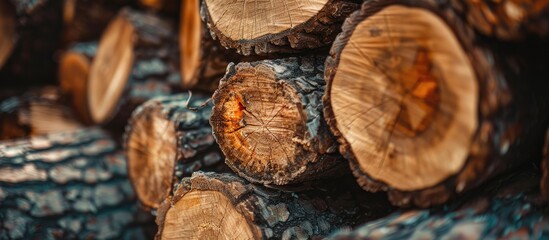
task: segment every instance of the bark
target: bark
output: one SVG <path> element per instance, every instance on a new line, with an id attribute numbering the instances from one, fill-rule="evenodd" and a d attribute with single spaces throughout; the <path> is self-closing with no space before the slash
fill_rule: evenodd
<path id="1" fill-rule="evenodd" d="M 4 4 L 10 5 L 8 11 L 15 14 L 15 36 L 11 38 L 16 40 L 16 44 L 3 65 L 0 65 L 0 83 L 1 88 L 27 86 L 34 83 L 51 84 L 54 82 L 56 65 L 54 59 L 54 54 L 57 48 L 61 36 L 62 22 L 61 10 L 62 6 L 62 1 L 50 1 L 46 0 L 38 1 L 29 1 L 15 0 L 9 1 L 3 0 Z M 29 71 L 28 66 L 33 66 L 32 71 Z"/>
<path id="2" fill-rule="evenodd" d="M 325 83 L 322 77 L 324 57 L 306 57 L 279 59 L 229 65 L 225 77 L 221 80 L 219 89 L 213 95 L 214 106 L 210 120 L 215 137 L 226 157 L 226 164 L 241 176 L 254 183 L 284 185 L 329 176 L 338 172 L 344 164 L 337 152 L 337 144 L 323 119 L 321 98 L 324 92 Z"/>
<path id="3" fill-rule="evenodd" d="M 122 129 L 132 112 L 138 105 L 155 96 L 164 95 L 177 91 L 180 85 L 179 62 L 179 57 L 176 39 L 176 31 L 173 22 L 152 13 L 146 13 L 124 8 L 119 14 L 115 21 L 124 21 L 123 25 L 112 25 L 103 35 L 98 47 L 96 56 L 90 70 L 90 82 L 88 86 L 90 114 L 94 123 L 106 125 L 114 129 Z M 102 89 L 107 85 L 120 91 L 120 96 L 114 97 L 106 101 L 101 101 L 105 95 Z M 113 43 L 113 38 L 122 31 L 126 31 L 130 28 L 130 34 L 121 36 L 120 42 Z M 132 51 L 129 58 L 122 51 Z M 105 82 L 104 78 L 113 80 Z M 117 56 L 117 54 L 124 55 L 123 57 Z M 118 50 L 122 48 L 126 50 Z"/>
<path id="4" fill-rule="evenodd" d="M 102 239 L 146 239 L 152 219 L 149 215 L 139 211 L 134 194 L 129 183 L 126 179 L 126 163 L 123 154 L 116 150 L 116 144 L 102 130 L 92 128 L 72 132 L 52 134 L 3 143 L 0 148 L 0 160 L 3 164 L 0 168 L 0 237 L 4 239 L 35 239 L 46 238 L 83 239 L 87 238 Z"/>
<path id="5" fill-rule="evenodd" d="M 91 65 L 96 54 L 97 50 L 97 42 L 81 42 L 74 44 L 65 51 L 61 57 L 59 68 L 59 84 L 62 92 L 66 96 L 70 106 L 80 121 L 86 124 L 93 124 L 90 114 L 88 104 L 88 98 L 87 85 L 89 77 Z"/>
<path id="6" fill-rule="evenodd" d="M 329 46 L 340 31 L 340 27 L 346 17 L 359 7 L 359 1 L 349 0 L 329 0 L 317 11 L 308 18 L 296 22 L 292 21 L 292 16 L 298 16 L 308 12 L 299 7 L 293 8 L 281 5 L 287 2 L 279 2 L 280 7 L 265 7 L 262 12 L 255 12 L 257 3 L 244 3 L 244 8 L 238 3 L 239 7 L 228 5 L 221 1 L 203 0 L 201 11 L 214 39 L 219 39 L 222 45 L 227 48 L 236 49 L 238 53 L 247 56 L 252 54 L 263 55 L 275 53 L 288 53 L 326 46 Z M 290 22 L 291 26 L 280 27 L 271 23 L 269 17 L 282 22 Z M 233 27 L 242 26 L 254 21 L 254 29 L 239 29 L 235 31 L 230 31 Z M 255 29 L 261 31 L 265 30 L 269 33 L 260 35 L 255 33 Z M 233 36 L 233 32 L 240 32 L 244 31 L 239 37 Z M 219 28 L 219 24 L 224 23 L 230 27 L 224 28 Z M 295 4 L 308 4 L 311 2 L 299 2 Z M 282 16 L 288 16 L 288 19 L 278 19 Z M 221 18 L 220 14 L 212 15 L 212 13 L 223 13 Z M 248 18 L 248 16 L 254 16 L 253 20 Z M 245 33 L 248 37 L 242 37 Z M 224 17 L 226 19 L 218 20 Z"/>
<path id="7" fill-rule="evenodd" d="M 359 184 L 365 189 L 371 191 L 387 191 L 393 204 L 400 206 L 416 205 L 422 207 L 444 203 L 452 198 L 478 186 L 482 183 L 506 171 L 511 171 L 514 167 L 531 162 L 530 159 L 538 157 L 543 140 L 543 130 L 547 125 L 548 114 L 542 109 L 547 109 L 548 100 L 544 92 L 548 91 L 544 78 L 547 74 L 546 61 L 547 49 L 543 47 L 547 43 L 533 39 L 521 44 L 503 42 L 485 38 L 474 31 L 462 22 L 451 7 L 442 8 L 434 3 L 423 1 L 371 1 L 363 4 L 362 9 L 352 15 L 343 27 L 343 33 L 336 39 L 326 62 L 327 91 L 324 99 L 326 119 L 330 128 L 341 144 L 340 151 L 348 159 Z M 396 4 L 418 8 L 437 13 L 456 36 L 473 68 L 478 86 L 478 101 L 476 107 L 478 121 L 464 164 L 457 172 L 431 186 L 413 190 L 402 190 L 382 181 L 372 178 L 369 173 L 363 172 L 349 144 L 338 127 L 331 102 L 333 78 L 338 70 L 342 52 L 354 30 L 355 26 L 368 17 L 389 6 Z"/>
<path id="8" fill-rule="evenodd" d="M 547 37 L 549 32 L 549 4 L 545 1 L 515 1 L 511 0 L 505 1 L 486 1 L 458 0 L 449 2 L 456 12 L 478 31 L 488 36 L 495 37 L 504 40 L 523 40 L 532 36 Z M 440 1 L 439 5 L 444 5 L 444 1 Z"/>
<path id="9" fill-rule="evenodd" d="M 31 90 L 19 96 L 15 96 L 4 100 L 0 103 L 0 139 L 10 139 L 34 136 L 57 132 L 61 132 L 72 131 L 82 126 L 72 114 L 68 106 L 63 104 L 63 99 L 58 88 L 52 87 L 45 87 L 39 89 Z"/>
<path id="10" fill-rule="evenodd" d="M 190 178 L 184 178 L 176 188 L 174 196 L 166 199 L 159 209 L 156 221 L 159 227 L 156 239 L 189 238 L 206 238 L 219 237 L 249 239 L 300 239 L 317 238 L 328 235 L 334 229 L 345 226 L 352 226 L 360 221 L 370 220 L 383 215 L 391 208 L 377 196 L 363 193 L 351 180 L 348 185 L 342 184 L 333 185 L 325 184 L 312 185 L 308 188 L 299 192 L 286 191 L 271 189 L 248 183 L 232 174 L 221 174 L 197 172 Z M 188 201 L 199 201 L 196 205 Z"/>
<path id="11" fill-rule="evenodd" d="M 98 39 L 108 24 L 116 15 L 119 9 L 126 5 L 131 5 L 131 0 L 107 1 L 79 0 L 65 0 L 63 8 L 63 39 L 64 45 L 69 45 L 76 42 L 90 41 Z"/>
<path id="12" fill-rule="evenodd" d="M 164 199 L 172 194 L 172 186 L 184 177 L 189 177 L 194 172 L 200 170 L 220 172 L 227 172 L 228 168 L 223 163 L 223 156 L 212 135 L 212 131 L 208 121 L 211 110 L 211 103 L 196 111 L 188 110 L 186 103 L 191 96 L 187 93 L 169 96 L 153 98 L 142 105 L 135 110 L 126 128 L 125 137 L 125 150 L 128 157 L 129 173 L 130 180 L 136 192 L 139 199 L 144 206 L 151 208 L 157 208 Z M 199 95 L 194 95 L 188 105 L 190 107 L 198 107 L 206 101 L 206 97 Z"/>
<path id="13" fill-rule="evenodd" d="M 496 181 L 483 191 L 478 193 L 468 200 L 450 204 L 443 207 L 426 210 L 401 210 L 381 219 L 367 223 L 354 230 L 340 230 L 327 239 L 369 239 L 373 238 L 380 239 L 542 239 L 548 237 L 549 218 L 543 212 L 543 208 L 537 200 L 538 196 L 536 191 L 537 171 L 530 169 L 530 174 L 524 174 L 524 171 L 518 170 L 522 174 L 516 174 L 501 181 Z"/>

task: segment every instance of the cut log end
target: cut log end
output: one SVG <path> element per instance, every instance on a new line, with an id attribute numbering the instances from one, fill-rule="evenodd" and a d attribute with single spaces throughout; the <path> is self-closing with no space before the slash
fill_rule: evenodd
<path id="1" fill-rule="evenodd" d="M 99 43 L 96 57 L 93 62 L 91 67 L 87 92 L 89 100 L 88 105 L 93 122 L 98 123 L 103 123 L 109 119 L 116 107 L 123 92 L 130 73 L 134 58 L 133 46 L 134 46 L 135 31 L 131 22 L 125 16 L 123 11 L 117 18 L 113 20 L 104 33 Z"/>
<path id="2" fill-rule="evenodd" d="M 72 107 L 75 111 L 75 112 L 82 121 L 87 123 L 90 122 L 90 118 L 88 110 L 86 94 L 86 90 L 91 63 L 89 57 L 84 54 L 70 50 L 61 57 L 59 67 L 59 79 L 61 88 L 63 92 L 69 94 Z"/>
<path id="3" fill-rule="evenodd" d="M 267 61 L 251 63 L 242 63 L 236 66 L 230 65 L 225 78 L 221 80 L 220 88 L 214 93 L 213 100 L 215 105 L 210 120 L 217 140 L 227 158 L 228 165 L 234 170 L 250 181 L 281 185 L 298 181 L 311 173 L 312 169 L 323 164 L 329 165 L 334 163 L 329 159 L 320 159 L 328 151 L 325 146 L 330 146 L 331 138 L 323 138 L 322 124 L 316 126 L 312 117 L 321 113 L 314 114 L 320 101 L 320 91 L 323 84 L 320 73 L 315 75 L 317 67 L 314 60 L 300 62 L 294 58 L 278 61 Z M 302 102 L 306 97 L 295 89 L 308 89 L 310 105 L 306 108 L 307 102 Z M 299 75 L 300 68 L 305 69 L 310 68 L 309 74 Z M 318 87 L 319 93 L 315 94 L 316 90 L 314 86 Z M 308 81 L 298 82 L 304 79 Z M 315 102 L 316 96 L 319 100 Z"/>
<path id="4" fill-rule="evenodd" d="M 201 45 L 202 29 L 203 31 L 202 24 L 199 13 L 199 0 L 191 0 L 187 1 L 183 1 L 181 8 L 181 23 L 179 35 L 180 41 L 179 39 L 181 54 L 181 67 L 183 88 L 193 87 L 199 79 L 196 78 L 197 72 L 201 63 Z"/>
<path id="5" fill-rule="evenodd" d="M 224 194 L 217 191 L 191 190 L 183 195 L 166 213 L 165 222 L 172 224 L 165 224 L 160 239 L 255 239 L 258 237 L 254 235 L 253 226 L 249 225 L 246 219 L 236 208 L 233 203 L 236 200 L 231 200 Z"/>
<path id="6" fill-rule="evenodd" d="M 154 208 L 158 208 L 159 204 L 168 196 L 171 190 L 176 161 L 177 139 L 174 126 L 158 108 L 147 108 L 142 111 L 138 111 L 132 118 L 132 128 L 127 138 L 126 152 L 128 159 L 129 176 L 140 201 L 146 206 Z M 143 173 L 148 174 L 143 177 Z"/>
<path id="7" fill-rule="evenodd" d="M 10 55 L 15 45 L 16 35 L 16 21 L 14 13 L 14 10 L 7 0 L 0 0 L 0 70 Z"/>
<path id="8" fill-rule="evenodd" d="M 335 122 L 336 132 L 343 144 L 342 152 L 350 153 L 360 171 L 397 189 L 407 191 L 423 189 L 437 184 L 461 170 L 467 160 L 472 138 L 477 128 L 478 87 L 474 70 L 465 52 L 449 27 L 438 16 L 424 9 L 396 5 L 386 7 L 366 18 L 352 18 L 353 32 L 335 41 L 332 54 L 338 54 L 339 60 L 336 67 L 335 61 L 328 59 L 327 78 L 331 79 L 327 96 L 325 96 L 326 115 Z"/>

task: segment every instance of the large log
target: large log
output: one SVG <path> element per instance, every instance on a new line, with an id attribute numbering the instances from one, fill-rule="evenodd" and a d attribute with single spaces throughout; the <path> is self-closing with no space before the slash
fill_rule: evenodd
<path id="1" fill-rule="evenodd" d="M 123 128 L 133 109 L 150 98 L 171 93 L 180 87 L 180 78 L 175 26 L 170 20 L 162 18 L 152 13 L 145 13 L 125 8 L 119 12 L 118 16 L 111 22 L 103 34 L 94 56 L 90 56 L 94 51 L 78 50 L 78 45 L 71 49 L 68 56 L 63 58 L 60 71 L 60 76 L 70 82 L 76 82 L 68 84 L 74 86 L 81 84 L 85 86 L 84 95 L 78 92 L 71 94 L 77 97 L 85 96 L 85 101 L 78 100 L 79 104 L 76 108 L 79 113 L 87 110 L 88 114 L 78 114 L 85 118 L 89 116 L 88 122 L 112 126 L 114 128 Z M 70 52 L 76 52 L 77 56 L 70 56 Z M 86 72 L 90 72 L 88 76 L 84 78 Z M 92 49 L 83 45 L 83 48 Z M 88 71 L 87 66 L 91 62 Z M 86 81 L 81 83 L 77 81 Z"/>
<path id="2" fill-rule="evenodd" d="M 211 36 L 205 22 L 201 20 L 200 8 L 201 0 L 187 0 L 182 2 L 181 7 L 180 19 L 179 40 L 180 53 L 182 86 L 187 89 L 199 89 L 208 91 L 212 91 L 216 89 L 220 80 L 223 76 L 229 62 L 239 62 L 242 57 L 233 50 L 228 50 L 221 46 L 219 42 L 214 40 Z"/>
<path id="3" fill-rule="evenodd" d="M 54 87 L 45 87 L 40 89 L 30 90 L 22 95 L 9 98 L 0 102 L 0 139 L 10 139 L 34 136 L 58 132 L 74 131 L 82 126 L 77 120 L 70 110 L 69 106 L 64 104 L 64 100 L 60 94 L 60 90 Z"/>
<path id="4" fill-rule="evenodd" d="M 114 1 L 94 0 L 64 0 L 63 13 L 63 41 L 66 46 L 76 42 L 89 41 L 99 39 L 103 31 L 109 23 L 116 15 L 120 8 L 131 4 L 131 0 L 118 0 Z"/>
<path id="5" fill-rule="evenodd" d="M 159 209 L 156 221 L 159 227 L 156 239 L 315 239 L 327 235 L 335 229 L 346 226 L 352 226 L 363 221 L 371 220 L 384 215 L 390 208 L 381 196 L 366 194 L 350 181 L 349 185 L 337 184 L 332 185 L 320 184 L 298 192 L 291 192 L 272 189 L 248 183 L 232 174 L 221 174 L 197 172 L 190 178 L 184 178 L 175 191 L 175 195 L 165 200 Z"/>
<path id="6" fill-rule="evenodd" d="M 359 7 L 359 1 L 351 0 L 316 0 L 312 1 L 298 0 L 287 0 L 267 2 L 257 0 L 249 1 L 241 0 L 229 2 L 222 0 L 203 0 L 202 12 L 213 37 L 218 38 L 224 47 L 236 49 L 238 53 L 245 55 L 255 54 L 262 55 L 280 52 L 294 52 L 304 49 L 316 48 L 329 45 L 340 31 L 340 27 L 346 17 Z"/>
<path id="7" fill-rule="evenodd" d="M 140 201 L 146 207 L 156 209 L 172 192 L 172 186 L 184 177 L 188 177 L 195 171 L 200 170 L 222 172 L 228 170 L 223 163 L 224 158 L 213 137 L 211 128 L 208 121 L 212 107 L 211 103 L 196 111 L 189 110 L 188 107 L 196 108 L 204 104 L 207 98 L 199 95 L 191 97 L 188 93 L 154 98 L 146 102 L 135 110 L 126 128 L 125 137 L 125 149 L 128 159 L 129 177 Z"/>
<path id="8" fill-rule="evenodd" d="M 7 239 L 147 239 L 146 231 L 151 231 L 152 217 L 139 210 L 132 188 L 126 178 L 126 161 L 123 154 L 117 150 L 115 142 L 102 131 L 93 127 L 72 132 L 51 134 L 14 141 L 4 141 L 0 146 L 0 238 Z"/>
<path id="9" fill-rule="evenodd" d="M 0 7 L 0 80 L 0 88 L 28 87 L 29 84 L 53 84 L 55 79 L 55 60 L 54 55 L 61 37 L 62 21 L 61 10 L 62 1 L 40 0 L 42 1 L 20 0 L 1 0 Z M 32 71 L 29 70 L 29 66 L 32 66 Z"/>
<path id="10" fill-rule="evenodd" d="M 407 210 L 399 211 L 381 219 L 367 223 L 353 230 L 345 230 L 339 231 L 326 239 L 385 239 L 389 240 L 398 239 L 545 239 L 549 237 L 549 217 L 544 212 L 544 207 L 536 200 L 539 196 L 537 190 L 537 179 L 539 175 L 535 172 L 529 172 L 527 176 L 523 173 L 495 182 L 468 200 L 450 204 L 443 207 L 426 210 Z M 516 168 L 517 172 L 523 171 Z"/>
<path id="11" fill-rule="evenodd" d="M 310 57 L 290 58 L 275 60 L 267 60 L 248 63 L 230 64 L 225 75 L 213 96 L 214 106 L 210 120 L 215 137 L 226 157 L 226 164 L 241 176 L 252 182 L 257 183 L 282 185 L 304 181 L 327 176 L 335 172 L 344 164 L 337 151 L 337 144 L 323 119 L 321 98 L 324 92 L 325 83 L 322 77 L 324 57 L 308 56 Z"/>
<path id="12" fill-rule="evenodd" d="M 460 21 L 451 8 L 441 9 L 434 3 L 426 1 L 369 1 L 364 3 L 361 10 L 351 15 L 333 45 L 326 63 L 325 77 L 327 84 L 324 100 L 326 121 L 341 144 L 340 151 L 350 162 L 351 167 L 361 186 L 368 191 L 387 191 L 393 203 L 400 206 L 415 204 L 423 207 L 444 202 L 515 166 L 527 163 L 539 155 L 548 116 L 548 105 L 546 77 L 549 73 L 546 64 L 549 52 L 545 42 L 534 40 L 519 44 L 501 42 L 484 38 Z"/>
<path id="13" fill-rule="evenodd" d="M 549 2 L 545 1 L 531 0 L 521 1 L 509 0 L 499 1 L 483 0 L 479 1 L 475 0 L 459 0 L 457 1 L 449 1 L 457 13 L 466 19 L 467 23 L 475 27 L 475 29 L 485 35 L 499 38 L 503 40 L 523 40 L 534 35 L 545 38 L 549 37 Z M 440 1 L 439 4 L 444 5 L 445 1 Z"/>

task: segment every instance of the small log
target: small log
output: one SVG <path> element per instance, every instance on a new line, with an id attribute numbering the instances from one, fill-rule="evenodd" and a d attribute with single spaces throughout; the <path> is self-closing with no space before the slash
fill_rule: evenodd
<path id="1" fill-rule="evenodd" d="M 181 50 L 180 54 L 182 79 L 182 87 L 188 89 L 199 89 L 212 92 L 217 88 L 219 81 L 223 76 L 229 62 L 238 62 L 243 58 L 233 50 L 228 50 L 221 46 L 219 42 L 214 40 L 211 36 L 205 22 L 201 21 L 201 16 L 199 11 L 201 2 L 200 0 L 187 0 L 182 2 L 180 17 L 179 46 Z"/>
<path id="2" fill-rule="evenodd" d="M 308 56 L 310 57 L 290 58 L 275 60 L 267 60 L 248 63 L 230 64 L 225 75 L 213 96 L 214 106 L 210 120 L 215 137 L 226 157 L 226 164 L 241 176 L 254 183 L 284 185 L 328 176 L 338 170 L 344 163 L 337 152 L 336 140 L 331 134 L 323 119 L 321 98 L 324 92 L 325 83 L 322 77 L 324 57 Z"/>
<path id="3" fill-rule="evenodd" d="M 257 0 L 249 1 L 241 0 L 229 2 L 222 0 L 203 0 L 202 12 L 213 37 L 218 38 L 224 47 L 234 49 L 239 53 L 247 56 L 253 54 L 264 55 L 279 52 L 283 53 L 315 48 L 329 46 L 340 31 L 340 27 L 346 17 L 354 11 L 359 8 L 359 1 L 351 0 L 323 0 L 307 1 L 303 0 L 289 1 L 285 0 L 281 1 L 266 2 Z"/>
<path id="4" fill-rule="evenodd" d="M 365 224 L 353 230 L 341 230 L 326 239 L 332 240 L 339 239 L 349 240 L 354 239 L 386 239 L 390 240 L 397 239 L 543 239 L 548 237 L 549 217 L 544 212 L 544 208 L 538 201 L 537 183 L 539 175 L 534 170 L 525 175 L 523 169 L 514 169 L 521 174 L 513 174 L 502 181 L 495 181 L 474 195 L 468 200 L 449 204 L 443 207 L 426 210 L 409 210 L 396 212 L 386 217 Z"/>
<path id="5" fill-rule="evenodd" d="M 177 90 L 180 84 L 179 66 L 175 28 L 172 22 L 162 18 L 152 13 L 145 13 L 125 8 L 118 15 L 110 24 L 104 33 L 98 45 L 96 54 L 90 66 L 86 89 L 86 105 L 92 123 L 121 127 L 125 125 L 133 109 L 145 101 L 155 96 L 168 94 Z M 68 71 L 69 76 L 73 70 L 72 66 L 60 71 Z M 79 65 L 76 61 L 74 64 Z"/>
<path id="6" fill-rule="evenodd" d="M 11 97 L 0 102 L 0 140 L 19 138 L 58 132 L 66 132 L 73 131 L 81 127 L 81 125 L 72 114 L 69 107 L 63 103 L 63 99 L 58 88 L 53 87 L 46 87 L 35 90 L 32 90 L 20 96 Z"/>
<path id="7" fill-rule="evenodd" d="M 74 44 L 64 52 L 60 59 L 58 75 L 59 75 L 59 85 L 64 95 L 68 98 L 70 105 L 74 112 L 83 123 L 88 124 L 93 124 L 88 106 L 88 97 L 87 86 L 91 65 L 96 54 L 97 48 L 97 42 L 84 42 Z"/>
<path id="8" fill-rule="evenodd" d="M 547 125 L 549 100 L 546 93 L 549 89 L 545 77 L 549 72 L 546 66 L 548 50 L 545 43 L 535 40 L 522 44 L 506 43 L 484 38 L 468 27 L 449 9 L 439 9 L 434 2 L 422 1 L 395 0 L 391 1 L 368 1 L 345 22 L 341 36 L 336 39 L 326 62 L 326 94 L 324 98 L 325 114 L 328 125 L 341 144 L 340 151 L 348 159 L 359 184 L 369 191 L 388 191 L 391 201 L 398 206 L 417 205 L 423 207 L 443 203 L 501 173 L 538 157 L 543 141 L 543 130 Z"/>
<path id="9" fill-rule="evenodd" d="M 549 202 L 549 129 L 546 134 L 545 144 L 543 150 L 543 155 L 540 166 L 541 168 L 541 179 L 540 186 L 541 194 L 544 198 L 546 202 Z"/>
<path id="10" fill-rule="evenodd" d="M 180 5 L 185 4 L 186 1 L 170 0 L 138 0 L 137 3 L 143 8 L 150 10 L 154 12 L 160 13 L 164 15 L 168 15 L 175 16 L 179 14 Z"/>
<path id="11" fill-rule="evenodd" d="M 457 13 L 465 18 L 468 24 L 472 25 L 475 29 L 485 35 L 499 38 L 503 40 L 523 40 L 532 35 L 536 35 L 545 38 L 549 36 L 549 2 L 532 0 L 522 1 L 504 0 L 506 1 L 494 1 L 484 0 L 480 1 L 474 0 L 460 0 L 456 1 L 449 1 Z"/>
<path id="12" fill-rule="evenodd" d="M 62 22 L 61 11 L 62 1 L 46 0 L 37 1 L 25 0 L 0 0 L 0 44 L 0 88 L 4 88 L 27 87 L 32 84 L 54 84 L 56 65 L 54 55 L 61 37 Z M 32 71 L 29 70 L 29 66 L 32 66 Z"/>
<path id="13" fill-rule="evenodd" d="M 102 33 L 109 23 L 116 15 L 120 8 L 131 3 L 131 0 L 118 0 L 114 1 L 94 0 L 64 0 L 63 5 L 63 41 L 66 46 L 76 42 L 90 41 L 99 39 Z"/>
<path id="14" fill-rule="evenodd" d="M 189 177 L 194 172 L 200 169 L 221 172 L 228 170 L 223 163 L 223 156 L 214 140 L 208 120 L 211 112 L 211 103 L 195 112 L 188 109 L 187 102 L 191 97 L 188 93 L 154 98 L 146 102 L 135 110 L 126 128 L 125 139 L 125 149 L 128 159 L 129 177 L 140 201 L 145 207 L 156 209 L 172 192 L 172 186 L 184 177 Z M 198 107 L 205 103 L 206 98 L 199 95 L 192 97 L 188 107 Z"/>
<path id="15" fill-rule="evenodd" d="M 4 141 L 0 146 L 0 238 L 5 239 L 147 239 L 146 231 L 151 231 L 152 217 L 139 210 L 132 188 L 126 178 L 126 161 L 123 154 L 116 150 L 116 144 L 107 134 L 98 129 L 90 128 L 71 132 L 51 134 L 14 141 Z"/>
<path id="16" fill-rule="evenodd" d="M 366 194 L 353 184 L 351 180 L 349 185 L 338 184 L 332 185 L 320 184 L 299 192 L 290 192 L 271 189 L 248 183 L 232 174 L 221 174 L 197 172 L 190 178 L 184 178 L 175 191 L 175 195 L 165 200 L 159 209 L 156 221 L 159 229 L 155 239 L 314 239 L 325 236 L 335 229 L 346 226 L 352 226 L 362 221 L 368 221 L 384 215 L 390 208 L 379 196 Z"/>

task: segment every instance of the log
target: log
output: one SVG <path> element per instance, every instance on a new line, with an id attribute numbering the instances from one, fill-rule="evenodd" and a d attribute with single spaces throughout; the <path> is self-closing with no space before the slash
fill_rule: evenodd
<path id="1" fill-rule="evenodd" d="M 502 1 L 491 1 L 485 0 L 481 1 L 473 0 L 461 0 L 457 1 L 449 1 L 457 13 L 466 19 L 467 23 L 483 34 L 491 37 L 495 37 L 503 40 L 518 41 L 526 39 L 531 36 L 536 36 L 546 38 L 549 36 L 549 2 L 545 1 L 514 1 L 510 0 Z M 446 4 L 440 1 L 441 5 Z"/>
<path id="2" fill-rule="evenodd" d="M 30 90 L 22 95 L 9 98 L 0 102 L 0 140 L 19 138 L 58 132 L 68 132 L 73 131 L 81 127 L 81 124 L 78 122 L 68 106 L 63 103 L 63 99 L 58 88 L 53 87 L 45 87 L 40 89 Z"/>
<path id="3" fill-rule="evenodd" d="M 327 58 L 325 77 L 327 84 L 324 101 L 326 121 L 341 144 L 340 151 L 348 161 L 360 185 L 368 191 L 388 191 L 392 203 L 401 206 L 416 205 L 422 207 L 443 203 L 495 176 L 516 166 L 530 162 L 539 155 L 548 118 L 546 111 L 549 101 L 545 93 L 548 87 L 544 78 L 549 73 L 545 66 L 548 50 L 544 42 L 533 40 L 519 44 L 501 42 L 484 38 L 468 27 L 450 9 L 442 10 L 433 3 L 425 1 L 396 0 L 392 1 L 368 1 L 346 21 Z"/>
<path id="4" fill-rule="evenodd" d="M 537 200 L 539 193 L 537 189 L 537 171 L 528 171 L 528 175 L 524 174 L 524 169 L 515 169 L 521 174 L 514 174 L 501 181 L 490 183 L 488 188 L 481 190 L 466 201 L 461 201 L 446 205 L 442 208 L 438 208 L 423 210 L 404 210 L 398 211 L 388 216 L 365 224 L 353 230 L 341 230 L 326 238 L 331 240 L 340 239 L 348 240 L 353 239 L 487 239 L 540 239 L 547 238 L 547 229 L 549 229 L 549 217 L 544 212 L 544 208 Z"/>
<path id="5" fill-rule="evenodd" d="M 63 39 L 64 45 L 70 45 L 76 42 L 81 42 L 92 41 L 100 38 L 102 33 L 110 22 L 116 15 L 121 7 L 132 4 L 130 0 L 119 0 L 113 1 L 95 0 L 65 0 L 63 3 Z"/>
<path id="6" fill-rule="evenodd" d="M 4 88 L 27 87 L 32 84 L 40 84 L 45 85 L 54 83 L 56 66 L 54 56 L 57 47 L 60 40 L 62 26 L 61 7 L 62 1 L 56 1 L 44 0 L 40 1 L 20 0 L 1 0 L 0 9 L 2 17 L 0 21 L 1 33 L 0 62 L 4 62 L 0 66 L 0 88 Z M 28 66 L 33 66 L 32 71 L 29 71 Z M 7 8 L 8 13 L 4 14 Z"/>
<path id="7" fill-rule="evenodd" d="M 0 146 L 0 238 L 7 239 L 146 239 L 152 225 L 151 216 L 139 210 L 132 188 L 126 178 L 126 161 L 123 154 L 117 150 L 115 142 L 102 131 L 94 127 L 65 133 L 52 134 L 12 141 L 4 141 Z"/>
<path id="8" fill-rule="evenodd" d="M 183 179 L 175 191 L 175 195 L 165 200 L 159 209 L 156 223 L 160 227 L 155 239 L 318 239 L 329 234 L 332 230 L 345 226 L 352 226 L 359 222 L 371 220 L 384 215 L 390 208 L 379 196 L 367 194 L 359 189 L 351 180 L 349 185 L 337 185 L 337 187 L 321 184 L 299 192 L 290 192 L 271 189 L 248 183 L 232 174 L 222 174 L 195 172 L 192 177 Z"/>
<path id="9" fill-rule="evenodd" d="M 145 9 L 165 15 L 177 16 L 179 12 L 180 6 L 180 5 L 185 4 L 185 1 L 169 0 L 139 0 L 136 2 L 140 5 L 139 6 Z"/>
<path id="10" fill-rule="evenodd" d="M 187 94 L 178 94 L 173 96 L 156 97 L 146 102 L 135 110 L 127 126 L 124 139 L 126 156 L 128 157 L 129 177 L 139 199 L 143 206 L 154 209 L 158 208 L 162 201 L 172 194 L 172 186 L 184 177 L 189 177 L 194 172 L 201 169 L 206 171 L 227 172 L 228 168 L 223 163 L 223 156 L 213 138 L 211 128 L 208 121 L 212 107 L 210 104 L 195 112 L 188 109 L 186 103 L 191 96 Z M 206 101 L 206 97 L 194 95 L 188 105 L 190 107 L 198 107 Z"/>
<path id="11" fill-rule="evenodd" d="M 88 98 L 87 85 L 90 73 L 90 68 L 97 51 L 97 42 L 93 41 L 91 42 L 85 42 L 75 43 L 64 52 L 60 58 L 58 74 L 59 76 L 59 84 L 62 91 L 69 101 L 70 106 L 80 121 L 86 124 L 93 124 L 88 106 Z"/>
<path id="12" fill-rule="evenodd" d="M 543 150 L 543 156 L 541 160 L 540 169 L 541 167 L 541 173 L 540 190 L 542 197 L 546 200 L 544 201 L 549 202 L 549 129 L 546 134 L 545 143 Z"/>
<path id="13" fill-rule="evenodd" d="M 145 101 L 155 96 L 168 94 L 177 90 L 180 85 L 180 76 L 178 70 L 179 65 L 175 29 L 173 23 L 154 14 L 141 12 L 124 7 L 103 34 L 90 67 L 85 90 L 86 102 L 85 106 L 81 105 L 79 109 L 87 109 L 90 119 L 92 123 L 110 126 L 115 129 L 122 129 L 134 108 Z M 68 64 L 62 64 L 61 76 L 65 75 L 72 76 L 77 69 L 85 69 L 82 63 L 86 62 L 82 58 L 79 62 L 70 60 Z M 72 81 L 79 81 L 75 77 Z"/>
<path id="14" fill-rule="evenodd" d="M 251 1 L 238 0 L 228 3 L 222 0 L 203 0 L 202 12 L 213 37 L 219 40 L 224 47 L 234 49 L 239 53 L 247 56 L 252 54 L 265 55 L 278 52 L 283 53 L 295 52 L 302 50 L 329 46 L 340 31 L 340 27 L 346 17 L 359 7 L 359 1 L 351 0 L 324 0 L 306 1 L 302 0 L 265 2 L 257 0 Z"/>
<path id="15" fill-rule="evenodd" d="M 322 77 L 324 57 L 309 56 L 308 57 L 290 58 L 275 60 L 266 60 L 248 63 L 230 64 L 225 75 L 213 96 L 214 106 L 210 120 L 215 137 L 226 158 L 227 165 L 234 171 L 251 182 L 266 184 L 282 185 L 325 177 L 338 172 L 345 165 L 337 151 L 337 144 L 323 119 L 321 98 L 324 92 L 325 83 Z"/>
<path id="16" fill-rule="evenodd" d="M 205 22 L 201 20 L 201 16 L 199 11 L 201 2 L 200 0 L 187 0 L 182 2 L 181 7 L 180 19 L 179 40 L 181 66 L 180 70 L 182 74 L 182 87 L 188 89 L 198 89 L 212 92 L 217 88 L 219 81 L 223 76 L 229 62 L 239 62 L 243 58 L 233 50 L 228 50 L 221 46 L 219 42 L 214 40 L 211 36 Z"/>

